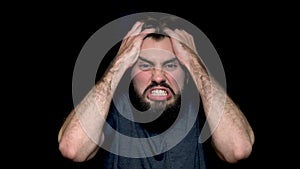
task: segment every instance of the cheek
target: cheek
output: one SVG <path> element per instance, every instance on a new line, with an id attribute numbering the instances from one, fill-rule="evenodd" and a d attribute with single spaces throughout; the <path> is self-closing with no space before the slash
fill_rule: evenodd
<path id="1" fill-rule="evenodd" d="M 185 77 L 185 73 L 183 71 L 179 71 L 177 72 L 173 72 L 169 74 L 169 78 L 168 78 L 173 88 L 177 91 L 182 90 L 184 86 Z"/>
<path id="2" fill-rule="evenodd" d="M 138 91 L 140 93 L 142 93 L 149 84 L 149 82 L 151 78 L 151 74 L 149 72 L 145 72 L 141 71 L 142 72 L 136 73 L 135 72 L 134 77 L 132 77 L 132 80 L 135 87 Z"/>

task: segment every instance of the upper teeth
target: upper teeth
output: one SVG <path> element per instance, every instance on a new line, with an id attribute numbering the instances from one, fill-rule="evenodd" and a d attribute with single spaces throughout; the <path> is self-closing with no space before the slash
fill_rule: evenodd
<path id="1" fill-rule="evenodd" d="M 163 95 L 163 96 L 167 95 L 167 92 L 164 90 L 153 90 L 152 89 L 151 94 L 156 95 Z"/>

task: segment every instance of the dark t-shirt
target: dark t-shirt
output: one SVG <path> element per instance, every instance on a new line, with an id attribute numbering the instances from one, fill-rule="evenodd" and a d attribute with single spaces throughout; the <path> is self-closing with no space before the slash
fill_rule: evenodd
<path id="1" fill-rule="evenodd" d="M 205 169 L 206 167 L 203 148 L 202 144 L 198 142 L 200 131 L 200 125 L 198 113 L 198 107 L 191 102 L 182 105 L 180 110 L 181 110 L 175 122 L 169 128 L 162 132 L 156 132 L 152 130 L 148 130 L 142 123 L 133 121 L 133 111 L 129 100 L 129 96 L 125 94 L 115 98 L 112 104 L 107 118 L 107 122 L 104 126 L 105 141 L 100 150 L 99 153 L 101 157 L 103 168 L 108 169 Z M 153 127 L 159 129 L 160 125 Z"/>

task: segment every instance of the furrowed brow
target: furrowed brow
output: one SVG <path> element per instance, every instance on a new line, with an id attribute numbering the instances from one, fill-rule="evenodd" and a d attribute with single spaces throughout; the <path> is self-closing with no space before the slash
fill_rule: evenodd
<path id="1" fill-rule="evenodd" d="M 177 61 L 177 58 L 173 58 L 164 62 L 163 61 L 163 65 L 173 62 Z"/>
<path id="2" fill-rule="evenodd" d="M 139 59 L 152 65 L 153 65 L 155 64 L 151 61 L 147 60 L 147 59 L 140 56 Z"/>
<path id="3" fill-rule="evenodd" d="M 139 59 L 150 64 L 154 65 L 154 62 L 151 61 L 146 59 L 147 58 L 143 58 L 141 55 L 139 58 Z M 163 62 L 163 65 L 173 62 L 178 61 L 177 58 L 173 58 L 169 60 Z"/>

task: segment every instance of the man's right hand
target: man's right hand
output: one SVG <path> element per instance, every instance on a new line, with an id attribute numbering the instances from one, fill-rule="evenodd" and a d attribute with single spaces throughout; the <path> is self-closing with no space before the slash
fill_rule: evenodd
<path id="1" fill-rule="evenodd" d="M 126 67 L 123 68 L 126 70 L 134 64 L 137 60 L 139 56 L 141 46 L 144 38 L 150 33 L 154 33 L 156 29 L 152 28 L 142 30 L 144 23 L 139 21 L 135 23 L 131 29 L 123 39 L 116 58 L 116 62 L 115 63 Z"/>

